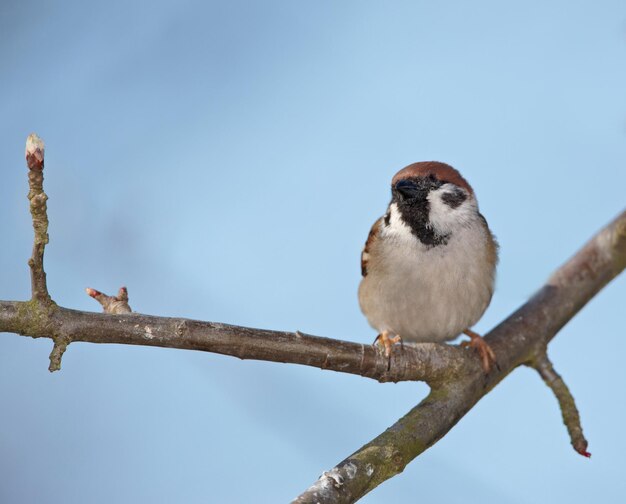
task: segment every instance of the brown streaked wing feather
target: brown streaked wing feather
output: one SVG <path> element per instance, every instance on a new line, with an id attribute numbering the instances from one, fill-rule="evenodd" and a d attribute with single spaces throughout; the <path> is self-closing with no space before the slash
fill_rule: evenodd
<path id="1" fill-rule="evenodd" d="M 487 232 L 488 237 L 487 244 L 487 258 L 490 264 L 495 266 L 498 262 L 498 257 L 499 245 L 495 237 L 489 228 L 488 224 L 484 216 L 479 212 L 479 216 L 481 219 Z"/>
<path id="2" fill-rule="evenodd" d="M 372 245 L 378 238 L 378 235 L 382 224 L 383 216 L 374 223 L 369 233 L 363 250 L 361 256 L 361 272 L 364 278 L 367 274 L 367 266 Z"/>

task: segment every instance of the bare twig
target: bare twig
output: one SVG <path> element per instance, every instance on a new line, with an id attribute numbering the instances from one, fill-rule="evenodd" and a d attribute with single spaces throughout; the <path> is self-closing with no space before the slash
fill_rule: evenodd
<path id="1" fill-rule="evenodd" d="M 555 371 L 552 364 L 546 354 L 539 354 L 529 365 L 536 369 L 546 384 L 551 389 L 558 401 L 561 410 L 563 421 L 568 431 L 572 445 L 577 452 L 586 457 L 590 457 L 592 455 L 587 451 L 588 443 L 583 433 L 579 413 L 575 403 L 574 397 L 560 375 Z"/>
<path id="2" fill-rule="evenodd" d="M 50 362 L 48 370 L 52 373 L 61 369 L 61 365 L 62 357 L 66 350 L 71 340 L 63 337 L 58 337 L 54 339 L 54 345 L 49 357 Z"/>
<path id="3" fill-rule="evenodd" d="M 31 273 L 31 281 L 32 299 L 47 305 L 53 303 L 47 290 L 46 277 L 43 264 L 44 249 L 49 240 L 48 235 L 47 196 L 43 190 L 44 148 L 44 141 L 33 133 L 27 139 L 25 153 L 26 160 L 29 171 L 29 191 L 28 196 L 34 231 L 34 242 L 32 256 L 29 261 L 29 265 Z"/>
<path id="4" fill-rule="evenodd" d="M 97 301 L 102 305 L 104 313 L 115 314 L 120 314 L 131 313 L 132 311 L 128 303 L 128 295 L 127 288 L 123 286 L 119 290 L 117 296 L 110 296 L 91 288 L 86 288 L 86 293 Z"/>

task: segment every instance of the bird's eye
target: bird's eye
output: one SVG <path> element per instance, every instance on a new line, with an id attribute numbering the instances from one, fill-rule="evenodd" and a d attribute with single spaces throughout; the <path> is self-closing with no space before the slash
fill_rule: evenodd
<path id="1" fill-rule="evenodd" d="M 444 193 L 441 197 L 442 201 L 452 209 L 456 208 L 462 204 L 467 198 L 466 194 L 461 188 L 457 188 L 450 192 Z"/>

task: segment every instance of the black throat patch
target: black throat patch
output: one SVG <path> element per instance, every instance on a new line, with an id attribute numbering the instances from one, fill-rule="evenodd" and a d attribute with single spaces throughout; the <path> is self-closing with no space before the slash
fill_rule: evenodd
<path id="1" fill-rule="evenodd" d="M 442 186 L 445 183 L 432 176 L 422 178 L 420 177 L 408 179 L 416 185 L 417 189 L 415 197 L 408 198 L 399 191 L 396 187 L 392 187 L 392 197 L 391 204 L 395 203 L 400 213 L 403 222 L 410 227 L 412 234 L 418 238 L 421 243 L 429 247 L 434 247 L 447 244 L 450 234 L 438 234 L 430 224 L 429 218 L 430 206 L 427 197 L 430 192 Z M 388 219 L 385 219 L 385 224 L 388 224 Z"/>

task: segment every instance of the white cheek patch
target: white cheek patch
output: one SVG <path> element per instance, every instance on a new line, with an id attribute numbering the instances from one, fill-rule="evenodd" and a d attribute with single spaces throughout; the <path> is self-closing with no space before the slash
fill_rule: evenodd
<path id="1" fill-rule="evenodd" d="M 412 232 L 410 227 L 403 221 L 396 203 L 392 203 L 388 209 L 389 215 L 389 223 L 383 227 L 383 234 L 396 237 L 400 239 L 415 241 L 416 239 Z"/>
<path id="2" fill-rule="evenodd" d="M 476 218 L 478 210 L 476 200 L 463 189 L 449 183 L 443 185 L 438 189 L 430 192 L 428 196 L 429 206 L 429 220 L 434 229 L 441 234 L 445 234 L 473 222 Z M 467 197 L 461 204 L 454 208 L 443 201 L 442 196 L 453 191 L 464 191 Z"/>

